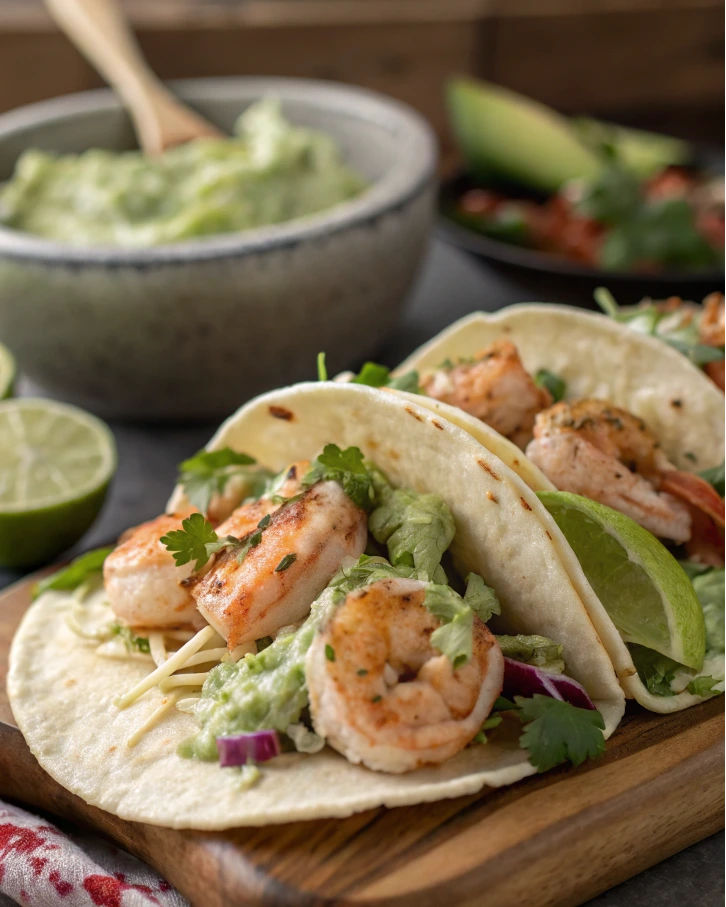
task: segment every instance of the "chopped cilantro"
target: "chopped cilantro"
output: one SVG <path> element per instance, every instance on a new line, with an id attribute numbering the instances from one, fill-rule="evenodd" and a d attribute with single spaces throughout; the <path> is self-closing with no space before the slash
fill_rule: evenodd
<path id="1" fill-rule="evenodd" d="M 326 643 L 325 650 L 325 655 L 327 660 L 331 662 L 335 662 L 335 652 L 332 646 Z"/>
<path id="2" fill-rule="evenodd" d="M 367 675 L 370 672 L 366 669 L 357 669 L 357 675 L 362 677 Z"/>
<path id="3" fill-rule="evenodd" d="M 271 514 L 267 514 L 258 522 L 257 527 L 258 529 L 262 530 L 266 529 L 269 525 L 271 521 Z"/>
<path id="4" fill-rule="evenodd" d="M 373 703 L 377 703 L 381 701 L 382 700 L 382 696 L 381 695 L 377 695 L 373 697 L 371 701 Z"/>
<path id="5" fill-rule="evenodd" d="M 416 394 L 420 394 L 419 375 L 415 369 L 398 376 L 391 376 L 389 369 L 385 366 L 371 362 L 366 362 L 358 374 L 352 379 L 352 383 L 356 383 L 378 388 L 385 387 Z"/>
<path id="6" fill-rule="evenodd" d="M 719 695 L 721 691 L 715 686 L 720 682 L 711 676 L 699 676 L 690 681 L 687 687 L 688 691 L 692 694 L 704 698 Z"/>
<path id="7" fill-rule="evenodd" d="M 259 530 L 251 534 L 243 540 L 240 550 L 237 556 L 237 560 L 239 564 L 242 564 L 245 558 L 251 549 L 259 545 L 262 539 L 262 530 Z"/>
<path id="8" fill-rule="evenodd" d="M 193 513 L 182 522 L 182 528 L 178 530 L 173 530 L 160 538 L 160 542 L 172 553 L 177 566 L 182 566 L 194 560 L 196 572 L 208 562 L 210 555 L 206 545 L 217 543 L 219 539 L 211 523 L 207 521 L 201 513 Z"/>
<path id="9" fill-rule="evenodd" d="M 129 627 L 116 623 L 111 626 L 111 634 L 119 637 L 123 640 L 126 647 L 129 652 L 135 651 L 146 654 L 150 654 L 150 644 L 148 638 L 135 635 Z"/>
<path id="10" fill-rule="evenodd" d="M 205 515 L 214 495 L 223 493 L 229 480 L 235 476 L 243 476 L 249 484 L 249 496 L 257 497 L 262 493 L 269 474 L 266 470 L 258 467 L 251 471 L 249 467 L 256 464 L 255 459 L 246 454 L 237 452 L 228 447 L 214 451 L 202 450 L 192 457 L 182 462 L 179 468 L 179 481 L 189 502 Z"/>
<path id="11" fill-rule="evenodd" d="M 325 352 L 319 352 L 317 356 L 317 372 L 319 381 L 328 381 L 328 374 L 326 366 L 326 356 Z"/>
<path id="12" fill-rule="evenodd" d="M 296 560 L 298 556 L 294 553 L 287 553 L 282 559 L 273 572 L 283 572 L 289 568 Z"/>
<path id="13" fill-rule="evenodd" d="M 75 589 L 94 574 L 98 573 L 102 570 L 106 557 L 113 551 L 113 547 L 104 547 L 86 553 L 76 558 L 66 567 L 41 580 L 33 586 L 32 593 L 33 600 L 46 591 L 50 590 L 59 591 L 70 591 Z"/>
<path id="14" fill-rule="evenodd" d="M 334 444 L 328 444 L 313 463 L 310 470 L 301 481 L 302 487 L 307 488 L 320 481 L 332 480 L 338 482 L 346 493 L 356 505 L 367 511 L 371 509 L 373 502 L 373 488 L 370 476 L 363 461 L 363 455 L 358 447 L 350 447 L 344 450 Z"/>
<path id="15" fill-rule="evenodd" d="M 537 694 L 530 698 L 515 696 L 518 714 L 524 725 L 523 732 L 519 739 L 520 746 L 528 752 L 530 762 L 540 771 L 546 771 L 567 760 L 577 767 L 587 758 L 593 758 L 603 754 L 605 743 L 603 733 L 605 726 L 599 711 L 579 708 L 563 701 Z"/>
<path id="16" fill-rule="evenodd" d="M 545 389 L 549 392 L 552 397 L 554 402 L 558 402 L 563 399 L 566 391 L 566 383 L 561 377 L 550 371 L 543 368 L 536 373 L 534 380 L 536 385 Z"/>

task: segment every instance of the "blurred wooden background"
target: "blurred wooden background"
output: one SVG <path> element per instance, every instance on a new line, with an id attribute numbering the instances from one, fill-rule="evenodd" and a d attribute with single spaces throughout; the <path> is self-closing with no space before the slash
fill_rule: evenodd
<path id="1" fill-rule="evenodd" d="M 434 125 L 448 150 L 442 91 L 444 80 L 453 73 L 467 73 L 491 79 L 573 113 L 590 113 L 719 143 L 723 142 L 724 62 L 724 0 L 124 0 L 144 51 L 158 74 L 167 79 L 206 75 L 275 74 L 334 79 L 360 84 L 398 97 L 420 110 Z M 45 98 L 98 86 L 101 81 L 56 29 L 39 0 L 0 0 L 0 111 Z"/>

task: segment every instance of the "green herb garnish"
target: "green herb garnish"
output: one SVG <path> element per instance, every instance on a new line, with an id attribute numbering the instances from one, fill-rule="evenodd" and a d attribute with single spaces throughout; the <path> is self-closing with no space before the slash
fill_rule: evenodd
<path id="1" fill-rule="evenodd" d="M 296 560 L 298 556 L 294 553 L 287 553 L 282 559 L 273 572 L 283 572 L 289 568 Z"/>
<path id="2" fill-rule="evenodd" d="M 566 390 L 566 383 L 561 377 L 550 371 L 543 368 L 538 371 L 534 378 L 535 384 L 546 389 L 552 397 L 554 402 L 559 402 L 564 398 Z"/>
<path id="3" fill-rule="evenodd" d="M 37 582 L 33 587 L 32 592 L 33 600 L 48 590 L 59 591 L 69 591 L 74 590 L 93 575 L 101 572 L 106 558 L 114 549 L 113 547 L 104 547 L 86 553 L 76 558 L 66 567 Z"/>
<path id="4" fill-rule="evenodd" d="M 118 636 L 123 640 L 126 647 L 129 652 L 135 651 L 146 654 L 150 654 L 150 644 L 148 638 L 135 635 L 129 627 L 117 623 L 112 625 L 110 629 L 113 636 Z"/>
<path id="5" fill-rule="evenodd" d="M 350 447 L 344 450 L 334 444 L 328 444 L 313 463 L 310 470 L 303 478 L 301 484 L 303 488 L 307 488 L 319 482 L 332 480 L 338 482 L 346 493 L 356 505 L 367 511 L 373 506 L 373 488 L 370 475 L 364 464 L 363 455 L 358 447 Z"/>
<path id="6" fill-rule="evenodd" d="M 599 756 L 604 752 L 605 740 L 602 732 L 606 726 L 599 711 L 579 708 L 563 701 L 537 694 L 530 698 L 515 696 L 518 716 L 524 724 L 523 732 L 519 739 L 520 746 L 528 752 L 530 761 L 541 773 L 567 761 L 578 767 L 585 759 Z"/>
<path id="7" fill-rule="evenodd" d="M 258 467 L 254 471 L 248 468 L 256 464 L 256 460 L 247 454 L 237 452 L 229 448 L 213 451 L 202 450 L 192 457 L 182 462 L 179 468 L 179 481 L 189 502 L 202 513 L 206 514 L 211 500 L 214 495 L 223 493 L 229 480 L 235 476 L 243 476 L 249 483 L 249 496 L 257 496 L 263 492 L 265 482 L 269 476 L 268 472 Z"/>
<path id="8" fill-rule="evenodd" d="M 171 552 L 177 566 L 182 566 L 195 560 L 195 571 L 199 571 L 207 562 L 211 555 L 207 545 L 214 547 L 220 540 L 211 523 L 205 519 L 201 513 L 194 513 L 182 521 L 182 528 L 178 530 L 173 530 L 160 538 L 160 542 Z M 233 537 L 228 537 L 220 547 L 226 546 Z M 234 542 L 239 543 L 235 538 Z"/>
<path id="9" fill-rule="evenodd" d="M 325 655 L 327 660 L 331 662 L 335 662 L 335 654 L 334 650 L 332 646 L 326 643 L 325 650 Z"/>
<path id="10" fill-rule="evenodd" d="M 325 352 L 319 352 L 317 356 L 317 372 L 319 381 L 328 381 L 328 374 L 326 366 L 326 356 Z"/>

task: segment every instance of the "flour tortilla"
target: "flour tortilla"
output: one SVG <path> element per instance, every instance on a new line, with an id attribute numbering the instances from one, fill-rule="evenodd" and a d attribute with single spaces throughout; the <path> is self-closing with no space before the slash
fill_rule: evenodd
<path id="1" fill-rule="evenodd" d="M 348 815 L 368 808 L 428 802 L 512 783 L 535 772 L 517 743 L 516 723 L 505 721 L 486 745 L 470 747 L 445 764 L 399 776 L 370 772 L 328 749 L 314 756 L 290 753 L 264 766 L 262 781 L 249 790 L 239 791 L 239 773 L 212 764 L 184 760 L 176 755 L 176 744 L 198 728 L 192 716 L 176 712 L 129 750 L 125 742 L 159 704 L 162 696 L 154 689 L 124 712 L 112 706 L 112 699 L 149 672 L 149 665 L 104 659 L 67 627 L 65 620 L 73 600 L 67 595 L 48 591 L 30 607 L 13 641 L 7 687 L 18 725 L 43 768 L 59 782 L 88 802 L 127 819 L 179 828 L 214 829 Z M 604 717 L 608 737 L 622 718 L 625 700 L 609 659 L 581 600 L 586 583 L 565 568 L 545 527 L 547 515 L 534 493 L 510 470 L 457 426 L 441 421 L 424 408 L 395 395 L 362 386 L 319 383 L 273 392 L 251 402 L 225 423 L 210 442 L 209 450 L 228 446 L 249 453 L 271 469 L 280 470 L 294 460 L 314 457 L 327 442 L 358 446 L 397 484 L 441 495 L 451 508 L 458 528 L 453 552 L 465 569 L 481 573 L 499 594 L 508 630 L 545 635 L 562 642 L 569 675 L 584 685 Z M 177 488 L 169 505 L 183 503 L 183 492 Z"/>
<path id="2" fill-rule="evenodd" d="M 494 314 L 475 313 L 455 323 L 414 353 L 395 371 L 400 374 L 415 368 L 424 373 L 447 359 L 472 356 L 496 340 L 509 339 L 516 345 L 526 369 L 533 374 L 543 367 L 564 378 L 567 386 L 566 399 L 593 397 L 607 400 L 642 417 L 659 440 L 668 458 L 684 471 L 697 471 L 719 465 L 724 459 L 724 396 L 719 389 L 680 353 L 659 339 L 639 334 L 605 316 L 556 305 L 525 304 L 508 307 Z M 686 691 L 671 697 L 654 696 L 641 682 L 624 641 L 588 582 L 578 589 L 599 636 L 609 654 L 626 695 L 653 712 L 671 713 L 704 701 Z M 510 464 L 513 456 L 528 462 L 520 450 L 479 420 L 461 410 L 433 400 L 406 394 L 407 399 L 419 401 L 469 433 L 475 440 Z M 544 523 L 562 562 L 575 583 L 582 573 L 579 561 L 551 516 L 544 511 Z M 518 473 L 535 491 L 545 490 L 538 470 L 530 474 L 520 462 Z"/>

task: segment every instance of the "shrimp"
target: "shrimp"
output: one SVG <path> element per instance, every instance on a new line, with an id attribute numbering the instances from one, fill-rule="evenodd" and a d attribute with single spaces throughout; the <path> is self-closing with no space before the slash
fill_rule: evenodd
<path id="1" fill-rule="evenodd" d="M 474 617 L 472 660 L 455 670 L 449 659 L 431 646 L 430 635 L 441 624 L 424 606 L 425 584 L 417 580 L 385 579 L 350 593 L 313 641 L 306 657 L 305 670 L 314 730 L 352 763 L 362 763 L 374 770 L 399 773 L 448 760 L 467 745 L 479 731 L 502 688 L 504 664 L 502 653 L 490 631 L 478 618 Z"/>
<path id="2" fill-rule="evenodd" d="M 299 499 L 277 508 L 267 499 L 272 508 L 265 513 L 265 499 L 237 511 L 217 529 L 220 537 L 234 528 L 242 527 L 250 531 L 256 531 L 260 515 L 270 514 L 269 524 L 261 531 L 258 544 L 249 548 L 241 560 L 238 547 L 220 552 L 205 576 L 191 578 L 188 582 L 199 611 L 227 641 L 230 651 L 240 643 L 270 635 L 283 626 L 295 623 L 307 614 L 312 603 L 327 585 L 345 557 L 358 558 L 364 551 L 367 541 L 367 517 L 365 512 L 356 506 L 336 481 L 322 481 L 305 491 Z"/>
<path id="3" fill-rule="evenodd" d="M 188 590 L 181 584 L 192 572 L 192 564 L 177 567 L 171 554 L 158 540 L 169 531 L 180 529 L 189 512 L 162 515 L 125 533 L 118 546 L 105 560 L 103 571 L 105 587 L 112 608 L 117 617 L 131 626 L 156 627 L 177 627 L 199 623 L 199 617 L 194 600 Z"/>
<path id="4" fill-rule="evenodd" d="M 704 309 L 699 326 L 700 341 L 704 344 L 710 346 L 724 348 L 725 338 L 724 295 L 719 293 L 711 293 L 703 302 Z M 704 367 L 707 374 L 722 391 L 726 386 L 724 364 L 724 359 L 706 363 Z"/>
<path id="5" fill-rule="evenodd" d="M 426 395 L 457 407 L 483 421 L 523 449 L 532 436 L 532 429 L 537 412 L 552 404 L 552 398 L 547 389 L 538 387 L 524 367 L 514 343 L 499 339 L 477 355 L 473 361 L 462 361 L 449 368 L 441 367 L 421 379 L 421 388 Z"/>
<path id="6" fill-rule="evenodd" d="M 689 542 L 692 534 L 692 518 L 689 506 L 694 507 L 723 526 L 724 506 L 716 491 L 699 476 L 677 470 L 660 449 L 657 441 L 641 419 L 604 401 L 585 399 L 572 404 L 561 402 L 539 414 L 535 422 L 534 439 L 527 447 L 526 454 L 559 489 L 587 496 L 627 515 L 658 537 L 680 543 Z"/>

